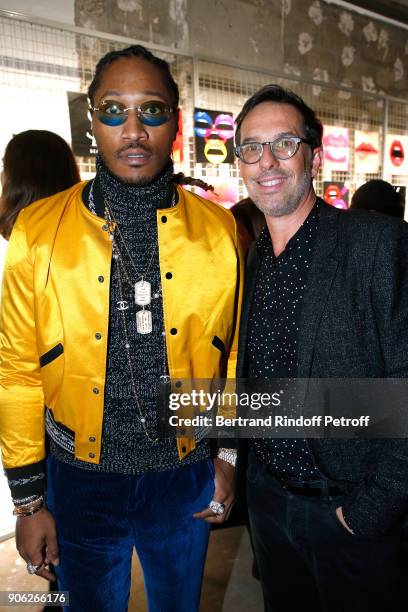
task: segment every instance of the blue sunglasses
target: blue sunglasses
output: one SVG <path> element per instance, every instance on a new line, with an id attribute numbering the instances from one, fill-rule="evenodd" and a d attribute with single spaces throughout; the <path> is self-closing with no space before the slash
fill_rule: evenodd
<path id="1" fill-rule="evenodd" d="M 122 125 L 128 120 L 128 111 L 135 110 L 140 122 L 145 125 L 153 127 L 162 125 L 168 122 L 171 118 L 174 109 L 163 102 L 155 100 L 146 102 L 136 107 L 127 107 L 121 102 L 110 100 L 106 100 L 101 103 L 99 107 L 90 107 L 91 111 L 95 112 L 98 119 L 102 124 L 113 127 Z"/>

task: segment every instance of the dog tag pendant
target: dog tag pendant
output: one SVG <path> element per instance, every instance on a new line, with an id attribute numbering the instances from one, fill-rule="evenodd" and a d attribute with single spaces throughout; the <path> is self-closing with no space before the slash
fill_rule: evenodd
<path id="1" fill-rule="evenodd" d="M 147 310 L 141 310 L 136 313 L 136 320 L 137 332 L 141 334 L 148 334 L 152 332 L 152 316 L 151 311 Z"/>
<path id="2" fill-rule="evenodd" d="M 150 304 L 151 300 L 151 284 L 147 281 L 141 280 L 135 284 L 135 303 L 140 306 L 145 306 Z"/>

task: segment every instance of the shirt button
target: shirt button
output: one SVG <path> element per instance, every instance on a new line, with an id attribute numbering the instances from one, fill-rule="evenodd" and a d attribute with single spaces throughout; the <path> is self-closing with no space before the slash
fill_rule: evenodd
<path id="1" fill-rule="evenodd" d="M 171 279 L 173 275 L 172 274 L 171 272 L 167 272 L 165 276 L 167 280 L 168 279 Z"/>
<path id="2" fill-rule="evenodd" d="M 101 276 L 98 276 L 98 281 L 101 283 L 105 282 L 103 281 L 105 280 L 103 275 L 99 275 Z"/>
<path id="3" fill-rule="evenodd" d="M 95 453 L 89 453 L 89 457 L 91 458 L 95 458 Z"/>
<path id="4" fill-rule="evenodd" d="M 163 215 L 161 218 L 161 222 L 164 223 L 168 222 L 167 221 L 167 216 Z"/>
<path id="5" fill-rule="evenodd" d="M 96 395 L 100 394 L 99 393 L 99 389 L 96 387 L 93 388 L 93 393 Z"/>
<path id="6" fill-rule="evenodd" d="M 96 437 L 92 436 L 89 437 L 89 442 L 94 442 L 96 441 Z"/>
<path id="7" fill-rule="evenodd" d="M 95 339 L 100 340 L 102 338 L 102 334 L 98 332 L 96 333 L 95 334 Z"/>
<path id="8" fill-rule="evenodd" d="M 170 333 L 172 335 L 176 335 L 177 333 L 177 329 L 175 328 L 171 328 Z"/>

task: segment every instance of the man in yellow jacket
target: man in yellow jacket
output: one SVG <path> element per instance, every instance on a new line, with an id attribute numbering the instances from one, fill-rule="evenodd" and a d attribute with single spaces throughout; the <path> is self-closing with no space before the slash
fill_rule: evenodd
<path id="1" fill-rule="evenodd" d="M 52 580 L 48 564 L 55 565 L 60 589 L 70 593 L 70 610 L 126 611 L 130 587 L 130 562 L 134 546 L 141 560 L 150 611 L 197 611 L 210 523 L 227 519 L 233 500 L 234 453 L 221 448 L 214 459 L 208 440 L 159 436 L 160 381 L 182 389 L 185 380 L 234 376 L 240 276 L 236 228 L 231 213 L 176 186 L 170 154 L 177 129 L 178 89 L 165 62 L 138 45 L 102 57 L 89 90 L 94 133 L 99 149 L 96 178 L 34 204 L 21 213 L 13 231 L 5 268 L 1 317 L 0 406 L 0 433 L 3 461 L 15 506 L 17 547 L 30 572 Z M 46 431 L 50 445 L 46 460 Z"/>

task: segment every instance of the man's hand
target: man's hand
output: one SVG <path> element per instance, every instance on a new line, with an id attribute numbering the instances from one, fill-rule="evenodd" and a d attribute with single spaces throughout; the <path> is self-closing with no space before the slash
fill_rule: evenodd
<path id="1" fill-rule="evenodd" d="M 227 462 L 217 458 L 214 459 L 215 475 L 214 481 L 215 485 L 215 489 L 213 497 L 213 500 L 222 503 L 226 509 L 222 515 L 215 515 L 213 511 L 207 507 L 202 511 L 193 515 L 197 519 L 203 519 L 209 523 L 222 523 L 228 519 L 234 502 L 234 497 L 235 489 L 234 485 L 235 473 L 235 468 Z"/>
<path id="2" fill-rule="evenodd" d="M 355 535 L 353 530 L 351 529 L 350 529 L 345 520 L 342 511 L 342 507 L 338 507 L 336 510 L 336 514 L 338 519 L 344 528 L 352 534 Z"/>
<path id="3" fill-rule="evenodd" d="M 54 519 L 46 508 L 43 508 L 31 516 L 17 518 L 16 527 L 16 546 L 19 553 L 24 560 L 40 567 L 36 574 L 50 581 L 56 581 L 55 575 L 46 567 L 50 561 L 54 566 L 59 564 L 57 539 Z"/>

